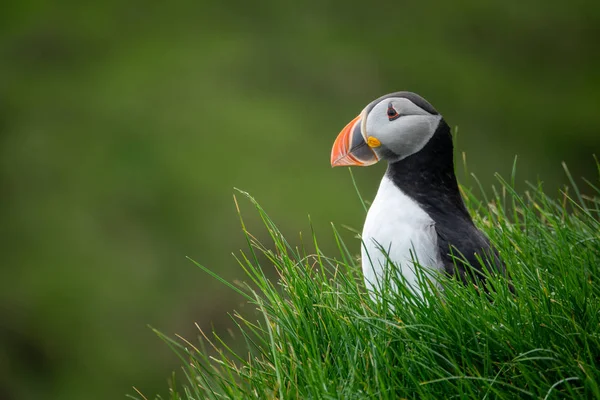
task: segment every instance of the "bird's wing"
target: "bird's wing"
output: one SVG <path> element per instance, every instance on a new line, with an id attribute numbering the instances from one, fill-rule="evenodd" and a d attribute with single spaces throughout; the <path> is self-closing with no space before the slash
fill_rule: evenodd
<path id="1" fill-rule="evenodd" d="M 473 225 L 465 223 L 461 223 L 453 227 L 452 231 L 436 226 L 440 256 L 443 263 L 446 273 L 452 276 L 458 276 L 464 284 L 468 281 L 467 276 L 474 277 L 481 281 L 485 281 L 484 267 L 490 271 L 496 271 L 504 273 L 504 266 L 496 251 L 490 243 L 486 236 Z"/>

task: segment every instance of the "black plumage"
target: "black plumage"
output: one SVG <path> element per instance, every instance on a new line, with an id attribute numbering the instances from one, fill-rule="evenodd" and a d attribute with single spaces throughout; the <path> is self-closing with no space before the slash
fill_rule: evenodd
<path id="1" fill-rule="evenodd" d="M 399 161 L 389 163 L 386 173 L 396 186 L 420 205 L 434 221 L 438 239 L 439 249 L 446 273 L 456 275 L 466 282 L 466 275 L 471 269 L 463 262 L 465 261 L 477 271 L 482 272 L 483 266 L 477 257 L 481 258 L 490 270 L 505 274 L 505 267 L 489 240 L 474 224 L 461 196 L 454 170 L 452 138 L 450 128 L 443 118 L 431 139 L 420 151 Z M 479 273 L 478 279 L 484 280 L 485 274 Z M 414 98 L 410 100 L 423 108 Z"/>

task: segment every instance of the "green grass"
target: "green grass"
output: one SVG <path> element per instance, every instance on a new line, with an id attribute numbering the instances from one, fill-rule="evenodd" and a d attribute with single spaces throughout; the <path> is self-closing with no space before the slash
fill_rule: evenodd
<path id="1" fill-rule="evenodd" d="M 530 185 L 530 190 L 521 195 L 513 191 L 514 175 L 510 183 L 499 178 L 493 197 L 480 201 L 469 191 L 463 190 L 477 225 L 486 231 L 506 262 L 515 290 L 512 296 L 503 277 L 490 277 L 496 290 L 487 295 L 480 295 L 474 285 L 465 286 L 451 279 L 442 280 L 442 289 L 428 288 L 421 299 L 408 292 L 384 293 L 380 301 L 374 301 L 365 290 L 355 254 L 359 252 L 358 240 L 350 246 L 344 243 L 335 226 L 332 230 L 340 251 L 335 256 L 321 254 L 316 236 L 310 238 L 313 255 L 303 248 L 292 247 L 258 203 L 244 193 L 253 204 L 269 232 L 273 243 L 261 244 L 242 226 L 250 249 L 239 257 L 239 262 L 246 275 L 247 284 L 235 285 L 222 279 L 206 267 L 197 266 L 224 284 L 224 288 L 241 294 L 257 313 L 248 315 L 234 314 L 232 318 L 245 345 L 242 351 L 234 351 L 225 339 L 214 333 L 201 333 L 199 346 L 182 339 L 174 340 L 158 333 L 180 356 L 187 381 L 182 389 L 172 383 L 171 399 L 273 398 L 284 399 L 396 399 L 400 398 L 431 399 L 455 398 L 500 399 L 600 398 L 600 208 L 598 184 L 587 182 L 587 196 L 580 191 L 567 171 L 571 184 L 555 199 L 543 193 L 541 185 Z M 275 267 L 278 279 L 268 279 L 265 272 Z"/>

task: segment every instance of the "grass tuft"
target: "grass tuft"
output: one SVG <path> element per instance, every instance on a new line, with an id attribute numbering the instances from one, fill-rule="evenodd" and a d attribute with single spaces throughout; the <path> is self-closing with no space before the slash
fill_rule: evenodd
<path id="1" fill-rule="evenodd" d="M 482 228 L 498 248 L 512 278 L 514 296 L 503 276 L 489 277 L 495 290 L 487 296 L 481 296 L 475 287 L 449 279 L 442 280 L 442 290 L 430 286 L 421 297 L 415 297 L 411 291 L 399 289 L 397 293 L 385 292 L 379 300 L 373 300 L 365 290 L 355 253 L 359 252 L 359 243 L 345 244 L 335 226 L 331 229 L 339 251 L 334 257 L 321 253 L 314 231 L 310 238 L 316 252 L 310 255 L 304 248 L 291 247 L 269 216 L 249 194 L 240 192 L 253 205 L 269 232 L 271 243 L 263 244 L 248 232 L 239 214 L 250 250 L 236 257 L 249 282 L 237 287 L 200 264 L 195 264 L 230 289 L 240 294 L 258 312 L 250 317 L 236 313 L 232 316 L 244 344 L 243 351 L 236 351 L 217 333 L 200 331 L 200 344 L 196 346 L 181 338 L 175 340 L 155 331 L 181 357 L 186 384 L 179 392 L 173 384 L 169 399 L 277 398 L 282 399 L 349 399 L 368 398 L 387 399 L 410 398 L 429 399 L 452 398 L 501 399 L 600 398 L 600 193 L 592 181 L 581 191 L 566 169 L 571 185 L 556 200 L 544 194 L 541 184 L 534 184 L 522 195 L 514 192 L 514 168 L 510 183 L 500 177 L 491 197 L 482 202 L 469 189 L 461 188 L 478 226 Z M 277 280 L 268 279 L 259 260 L 266 260 L 265 269 L 275 267 Z"/>

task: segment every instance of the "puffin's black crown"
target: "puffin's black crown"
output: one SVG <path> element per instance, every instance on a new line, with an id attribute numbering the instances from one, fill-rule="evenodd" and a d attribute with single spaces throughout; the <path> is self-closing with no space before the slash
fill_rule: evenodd
<path id="1" fill-rule="evenodd" d="M 440 115 L 437 111 L 429 102 L 419 95 L 415 93 L 407 91 L 400 91 L 398 92 L 390 93 L 380 97 L 371 102 L 366 108 L 367 110 L 367 114 L 380 102 L 385 99 L 390 98 L 405 98 L 407 99 L 419 107 L 433 115 Z"/>

